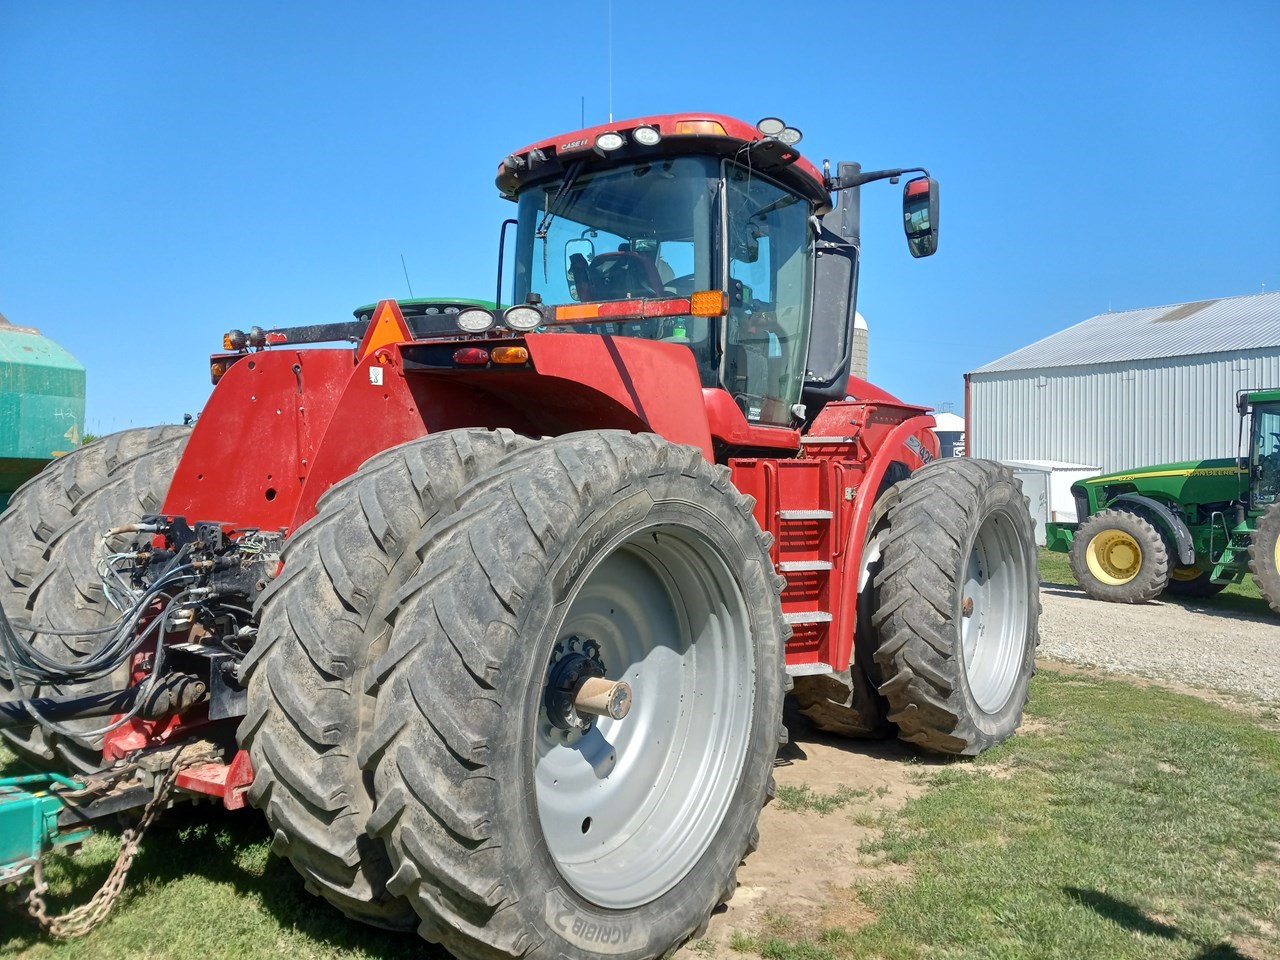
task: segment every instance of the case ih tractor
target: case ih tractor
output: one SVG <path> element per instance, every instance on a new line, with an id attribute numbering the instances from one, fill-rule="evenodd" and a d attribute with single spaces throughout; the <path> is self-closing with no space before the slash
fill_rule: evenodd
<path id="1" fill-rule="evenodd" d="M 1079 524 L 1047 524 L 1046 537 L 1049 548 L 1068 553 L 1078 583 L 1091 598 L 1116 602 L 1147 602 L 1165 591 L 1175 595 L 1202 597 L 1212 596 L 1250 572 L 1271 609 L 1280 614 L 1280 389 L 1244 391 L 1236 396 L 1243 438 L 1245 421 L 1251 421 L 1248 459 L 1227 458 L 1164 464 L 1095 477 L 1072 486 Z"/>
<path id="2" fill-rule="evenodd" d="M 1018 727 L 1033 666 L 1039 609 L 1031 523 L 1021 491 L 1005 468 L 978 460 L 939 461 L 928 412 L 848 375 L 859 260 L 859 187 L 913 171 L 819 170 L 794 149 L 799 133 L 772 119 L 753 126 L 715 115 L 662 115 L 587 129 L 531 144 L 501 162 L 497 186 L 515 205 L 514 304 L 497 309 L 465 304 L 406 319 L 394 301 L 380 302 L 366 323 L 231 332 L 211 362 L 217 385 L 196 426 L 133 430 L 95 442 L 58 461 L 19 493 L 0 524 L 9 743 L 53 778 L 43 791 L 10 784 L 9 801 L 29 811 L 38 848 L 75 840 L 103 817 L 195 794 L 258 808 L 309 888 L 349 915 L 388 928 L 414 928 L 460 957 L 657 957 L 694 934 L 735 888 L 735 868 L 756 843 L 757 814 L 769 796 L 787 685 L 820 727 L 851 733 L 892 732 L 929 750 L 975 755 Z M 925 175 L 905 183 L 903 214 L 912 255 L 931 255 L 937 239 L 937 184 Z M 38 869 L 40 848 L 10 859 L 11 876 Z M 355 350 L 311 345 L 357 337 Z"/>

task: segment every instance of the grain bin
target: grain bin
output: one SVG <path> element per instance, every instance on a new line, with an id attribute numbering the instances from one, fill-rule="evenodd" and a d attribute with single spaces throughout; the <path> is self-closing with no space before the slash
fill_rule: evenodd
<path id="1" fill-rule="evenodd" d="M 82 442 L 85 406 L 85 369 L 70 353 L 32 328 L 13 325 L 0 314 L 0 509 L 6 506 L 12 493 L 54 457 L 73 449 Z"/>

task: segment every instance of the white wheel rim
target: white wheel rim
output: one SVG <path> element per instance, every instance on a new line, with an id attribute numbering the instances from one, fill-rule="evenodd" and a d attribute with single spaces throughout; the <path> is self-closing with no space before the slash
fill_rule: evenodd
<path id="1" fill-rule="evenodd" d="M 979 530 L 967 559 L 960 599 L 960 626 L 965 672 L 970 691 L 977 705 L 988 714 L 997 713 L 1006 706 L 1021 676 L 1028 621 L 1029 574 L 1025 549 L 1012 518 L 998 512 L 987 517 Z"/>
<path id="2" fill-rule="evenodd" d="M 544 709 L 537 718 L 534 779 L 538 814 L 549 853 L 563 877 L 585 899 L 606 909 L 627 909 L 653 901 L 678 884 L 702 857 L 721 827 L 739 782 L 750 740 L 755 685 L 754 652 L 747 602 L 725 559 L 707 540 L 686 528 L 652 527 L 636 532 L 602 558 L 584 577 L 570 603 L 558 638 L 584 637 L 597 643 L 608 680 L 627 680 L 634 694 L 630 713 L 619 721 L 600 716 L 584 734 L 554 728 Z"/>

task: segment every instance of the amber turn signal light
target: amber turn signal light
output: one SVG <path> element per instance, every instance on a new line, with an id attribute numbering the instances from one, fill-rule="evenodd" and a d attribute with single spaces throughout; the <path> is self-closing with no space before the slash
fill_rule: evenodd
<path id="1" fill-rule="evenodd" d="M 528 350 L 522 346 L 500 346 L 492 349 L 490 355 L 493 362 L 501 364 L 522 364 L 527 362 L 529 358 Z"/>
<path id="2" fill-rule="evenodd" d="M 725 315 L 728 311 L 728 297 L 724 291 L 715 290 L 695 291 L 690 298 L 690 311 L 694 316 L 711 317 Z"/>

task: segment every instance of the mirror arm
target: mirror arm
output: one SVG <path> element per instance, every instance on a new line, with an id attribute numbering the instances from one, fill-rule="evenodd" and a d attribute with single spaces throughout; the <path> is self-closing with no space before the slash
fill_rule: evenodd
<path id="1" fill-rule="evenodd" d="M 830 191 L 838 191 L 860 186 L 870 182 L 886 179 L 896 182 L 898 178 L 904 174 L 918 172 L 928 176 L 928 171 L 924 168 L 902 168 L 860 172 L 855 175 L 843 177 L 825 177 L 825 187 Z"/>

